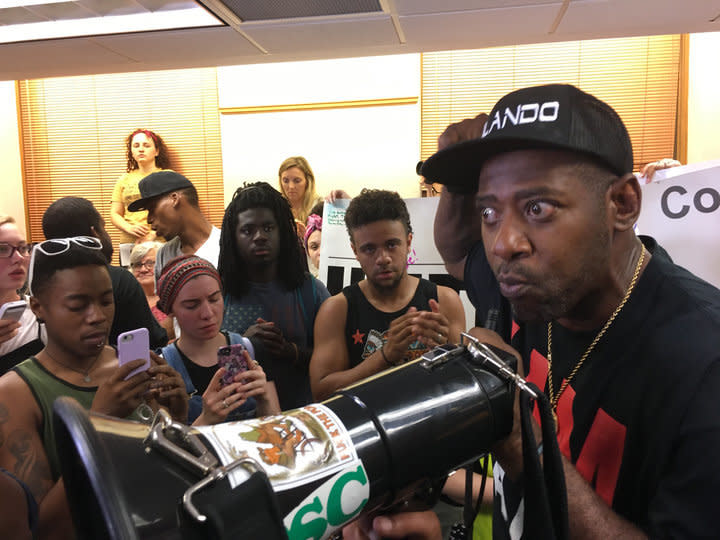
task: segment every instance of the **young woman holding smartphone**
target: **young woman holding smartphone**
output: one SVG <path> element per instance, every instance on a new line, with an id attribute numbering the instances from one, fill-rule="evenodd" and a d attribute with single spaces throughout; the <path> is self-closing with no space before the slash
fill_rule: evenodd
<path id="1" fill-rule="evenodd" d="M 237 420 L 280 413 L 280 407 L 274 383 L 267 380 L 264 370 L 254 358 L 255 348 L 249 339 L 232 332 L 221 332 L 224 308 L 220 277 L 214 266 L 204 259 L 194 256 L 185 256 L 171 260 L 165 267 L 157 284 L 158 308 L 167 314 L 175 317 L 181 332 L 178 340 L 162 349 L 162 357 L 183 376 L 190 399 L 189 422 L 199 425 L 213 424 L 229 420 Z M 245 359 L 249 369 L 235 376 L 230 384 L 222 384 L 222 378 L 227 369 L 218 367 L 218 349 L 232 344 L 242 344 L 246 350 Z"/>
<path id="2" fill-rule="evenodd" d="M 0 214 L 0 310 L 3 314 L 0 318 L 0 376 L 12 368 L 16 364 L 43 349 L 41 328 L 35 316 L 29 308 L 23 291 L 26 281 L 31 248 L 20 231 L 13 217 Z"/>

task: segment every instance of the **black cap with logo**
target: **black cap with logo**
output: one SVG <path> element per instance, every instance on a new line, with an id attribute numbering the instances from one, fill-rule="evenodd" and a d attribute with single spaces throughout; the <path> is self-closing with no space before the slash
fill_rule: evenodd
<path id="1" fill-rule="evenodd" d="M 491 157 L 500 153 L 524 149 L 556 149 L 580 152 L 595 159 L 619 176 L 633 171 L 633 153 L 630 139 L 624 124 L 618 115 L 609 105 L 571 85 L 546 85 L 517 90 L 501 98 L 492 110 L 484 127 L 482 137 L 458 143 L 439 151 L 426 160 L 422 166 L 421 173 L 429 181 L 446 185 L 450 191 L 457 193 L 472 193 L 476 191 L 478 178 L 484 162 Z"/>

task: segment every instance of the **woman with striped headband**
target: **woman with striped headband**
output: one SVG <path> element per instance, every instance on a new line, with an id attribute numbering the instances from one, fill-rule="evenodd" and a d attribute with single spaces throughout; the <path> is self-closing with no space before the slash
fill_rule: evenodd
<path id="1" fill-rule="evenodd" d="M 178 371 L 184 380 L 190 399 L 188 422 L 197 425 L 213 424 L 229 420 L 235 420 L 280 413 L 280 408 L 274 383 L 267 380 L 264 370 L 254 358 L 254 346 L 249 339 L 232 332 L 220 332 L 224 308 L 220 276 L 212 264 L 198 256 L 184 256 L 173 259 L 164 267 L 157 284 L 158 308 L 165 313 L 174 316 L 181 330 L 180 339 L 162 349 L 162 355 L 168 363 Z M 218 349 L 223 346 L 242 343 L 250 369 L 235 376 L 230 384 L 221 383 L 226 368 L 218 368 Z"/>

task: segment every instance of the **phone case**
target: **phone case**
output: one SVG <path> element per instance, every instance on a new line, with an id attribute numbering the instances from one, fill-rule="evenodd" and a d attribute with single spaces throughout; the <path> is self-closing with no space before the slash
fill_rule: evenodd
<path id="1" fill-rule="evenodd" d="M 126 380 L 139 373 L 146 370 L 150 367 L 149 342 L 149 331 L 145 328 L 140 328 L 123 333 L 119 335 L 117 345 L 119 365 L 121 366 L 131 361 L 139 359 L 145 359 L 145 364 L 130 373 L 125 379 Z"/>
<path id="2" fill-rule="evenodd" d="M 246 358 L 244 354 L 245 348 L 241 343 L 218 348 L 218 367 L 224 367 L 226 370 L 221 379 L 221 384 L 226 385 L 232 383 L 234 376 L 247 370 L 248 366 Z"/>
<path id="3" fill-rule="evenodd" d="M 20 300 L 3 304 L 0 308 L 0 319 L 7 320 L 12 320 L 18 322 L 22 316 L 24 312 L 27 305 L 26 300 Z"/>

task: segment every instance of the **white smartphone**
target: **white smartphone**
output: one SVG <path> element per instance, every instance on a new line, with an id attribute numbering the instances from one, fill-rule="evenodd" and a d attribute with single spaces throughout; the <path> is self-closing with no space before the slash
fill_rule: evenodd
<path id="1" fill-rule="evenodd" d="M 27 302 L 24 300 L 19 300 L 17 301 L 10 302 L 3 304 L 0 308 L 0 319 L 7 320 L 11 320 L 17 323 L 21 318 L 27 306 Z"/>
<path id="2" fill-rule="evenodd" d="M 139 359 L 144 359 L 146 363 L 134 370 L 124 379 L 126 380 L 139 373 L 146 370 L 150 367 L 149 340 L 149 331 L 145 328 L 139 328 L 119 334 L 117 345 L 119 365 L 121 366 L 129 362 Z"/>

